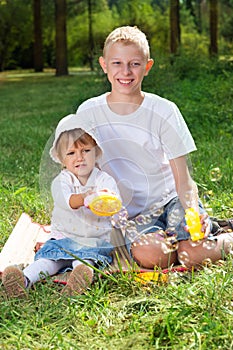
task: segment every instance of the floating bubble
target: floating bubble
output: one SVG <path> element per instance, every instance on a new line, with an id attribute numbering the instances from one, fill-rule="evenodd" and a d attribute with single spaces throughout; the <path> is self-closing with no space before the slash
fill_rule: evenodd
<path id="1" fill-rule="evenodd" d="M 176 272 L 173 272 L 169 274 L 169 283 L 174 286 L 178 286 L 176 285 L 180 282 L 181 278 L 181 275 Z"/>
<path id="2" fill-rule="evenodd" d="M 189 242 L 192 247 L 196 247 L 202 244 L 203 244 L 203 240 L 202 239 L 200 240 L 192 241 L 190 238 Z"/>
<path id="3" fill-rule="evenodd" d="M 131 242 L 133 242 L 137 239 L 139 235 L 137 231 L 138 230 L 126 230 L 126 235 L 127 239 Z"/>
<path id="4" fill-rule="evenodd" d="M 210 258 L 206 258 L 202 261 L 202 265 L 207 267 L 211 267 L 212 265 L 212 260 Z"/>
<path id="5" fill-rule="evenodd" d="M 128 229 L 136 229 L 136 224 L 133 220 L 129 220 L 128 222 L 127 220 L 127 224 L 126 227 Z"/>
<path id="6" fill-rule="evenodd" d="M 152 205 L 149 210 L 149 214 L 151 217 L 152 218 L 157 218 L 162 215 L 164 211 L 164 207 L 159 207 L 159 205 L 160 204 L 156 203 L 154 205 L 153 203 L 153 207 Z"/>
<path id="7" fill-rule="evenodd" d="M 142 215 L 138 215 L 135 219 L 136 224 L 141 225 L 146 225 L 146 224 L 151 222 L 152 220 L 150 215 L 144 215 L 140 214 Z"/>
<path id="8" fill-rule="evenodd" d="M 185 251 L 183 251 L 179 253 L 178 258 L 181 264 L 185 266 L 188 265 L 189 265 L 190 261 L 190 259 L 189 254 Z"/>
<path id="9" fill-rule="evenodd" d="M 210 200 L 210 198 L 214 196 L 214 192 L 211 190 L 207 191 L 206 191 L 203 196 L 205 200 L 208 200 L 206 201 Z"/>
<path id="10" fill-rule="evenodd" d="M 111 218 L 111 223 L 113 226 L 114 227 L 119 229 L 125 227 L 127 225 L 128 213 L 125 207 L 122 207 L 122 208 L 118 213 L 114 214 Z"/>
<path id="11" fill-rule="evenodd" d="M 180 224 L 184 216 L 184 211 L 180 209 L 175 209 L 172 213 L 168 215 L 168 224 L 169 226 L 173 226 L 175 227 L 179 224 Z"/>
<path id="12" fill-rule="evenodd" d="M 174 242 L 170 242 L 167 240 L 164 241 L 166 242 L 163 242 L 161 247 L 163 252 L 163 253 L 168 254 L 173 252 L 177 250 L 179 245 L 178 246 L 178 241 Z"/>
<path id="13" fill-rule="evenodd" d="M 203 248 L 205 248 L 209 250 L 214 249 L 215 249 L 215 248 L 217 244 L 217 240 L 215 239 L 208 239 L 204 241 L 203 244 Z"/>
<path id="14" fill-rule="evenodd" d="M 165 232 L 166 238 L 165 237 L 166 243 L 167 248 L 166 249 L 167 253 L 169 253 L 177 250 L 178 248 L 177 233 L 174 227 L 169 227 L 171 228 L 167 228 Z"/>
<path id="15" fill-rule="evenodd" d="M 229 243 L 228 246 L 228 253 L 231 255 L 233 255 L 233 243 Z"/>
<path id="16" fill-rule="evenodd" d="M 170 192 L 170 190 L 169 189 L 165 189 L 165 190 L 162 194 L 162 198 L 165 199 L 169 196 Z"/>
<path id="17" fill-rule="evenodd" d="M 221 180 L 222 176 L 222 175 L 221 171 L 219 167 L 214 167 L 216 168 L 212 168 L 210 171 L 210 179 L 212 182 L 216 182 Z"/>
<path id="18" fill-rule="evenodd" d="M 165 231 L 166 236 L 169 237 L 173 237 L 175 240 L 177 237 L 177 233 L 175 227 L 168 227 Z"/>
<path id="19" fill-rule="evenodd" d="M 157 230 L 153 235 L 152 233 L 151 243 L 157 244 L 161 244 L 166 239 L 166 235 L 164 231 L 162 230 Z"/>

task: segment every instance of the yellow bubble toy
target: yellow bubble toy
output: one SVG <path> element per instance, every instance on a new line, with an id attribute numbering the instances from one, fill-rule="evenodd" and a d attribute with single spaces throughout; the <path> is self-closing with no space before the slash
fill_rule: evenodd
<path id="1" fill-rule="evenodd" d="M 201 226 L 201 224 L 199 215 L 197 211 L 193 208 L 189 208 L 185 210 L 185 217 L 188 228 L 191 238 L 192 241 L 196 241 L 200 240 L 204 238 L 204 232 L 201 231 L 202 224 Z"/>
<path id="2" fill-rule="evenodd" d="M 122 207 L 122 203 L 120 199 L 116 196 L 116 194 L 106 189 L 99 191 L 98 191 L 93 197 L 90 202 L 86 205 L 95 215 L 102 216 L 111 216 L 115 214 L 120 211 Z"/>

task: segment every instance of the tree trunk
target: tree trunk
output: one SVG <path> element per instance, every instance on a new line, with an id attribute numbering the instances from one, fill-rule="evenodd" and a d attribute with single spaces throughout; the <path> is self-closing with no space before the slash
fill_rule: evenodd
<path id="1" fill-rule="evenodd" d="M 55 0 L 55 12 L 56 34 L 56 76 L 68 75 L 67 49 L 67 44 L 66 23 L 66 0 Z"/>
<path id="2" fill-rule="evenodd" d="M 218 38 L 217 40 L 218 32 L 218 0 L 209 0 L 210 12 L 210 56 L 212 57 L 217 56 L 218 52 Z"/>
<path id="3" fill-rule="evenodd" d="M 42 33 L 41 12 L 41 0 L 33 0 L 33 7 L 34 27 L 34 68 L 35 72 L 42 72 L 43 70 L 43 54 Z"/>
<path id="4" fill-rule="evenodd" d="M 173 54 L 177 54 L 179 46 L 180 46 L 180 29 L 179 10 L 179 0 L 170 0 L 170 53 Z"/>
<path id="5" fill-rule="evenodd" d="M 94 58 L 94 45 L 93 34 L 92 17 L 92 0 L 88 0 L 88 14 L 89 32 L 89 53 L 88 55 L 90 67 L 91 71 L 94 71 L 94 66 L 93 62 Z"/>
<path id="6" fill-rule="evenodd" d="M 200 33 L 201 35 L 202 31 L 202 19 L 201 8 L 201 4 L 202 0 L 196 0 L 196 14 L 197 12 L 196 18 L 196 22 L 198 33 Z"/>

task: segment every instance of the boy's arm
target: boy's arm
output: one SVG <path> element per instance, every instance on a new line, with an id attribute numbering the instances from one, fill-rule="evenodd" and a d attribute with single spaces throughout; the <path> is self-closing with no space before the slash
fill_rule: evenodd
<path id="1" fill-rule="evenodd" d="M 170 160 L 170 163 L 175 181 L 176 186 L 176 190 L 182 205 L 184 209 L 192 207 L 199 213 L 198 198 L 198 190 L 196 184 L 191 177 L 187 164 L 186 157 L 182 156 L 177 158 Z M 200 218 L 202 226 L 202 231 L 205 232 L 205 236 L 209 235 L 210 228 L 207 214 L 202 214 Z"/>
<path id="2" fill-rule="evenodd" d="M 198 191 L 196 183 L 195 183 L 191 177 L 187 164 L 186 157 L 182 156 L 177 158 L 170 160 L 170 163 L 175 181 L 176 189 L 178 195 L 182 205 L 184 209 L 186 209 L 192 207 L 197 211 L 199 212 L 198 205 Z"/>

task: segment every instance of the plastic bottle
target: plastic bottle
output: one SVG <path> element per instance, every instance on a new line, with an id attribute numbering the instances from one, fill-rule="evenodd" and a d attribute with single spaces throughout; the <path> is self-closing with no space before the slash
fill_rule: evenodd
<path id="1" fill-rule="evenodd" d="M 202 227 L 199 216 L 198 212 L 193 208 L 189 208 L 185 210 L 185 217 L 188 228 L 191 238 L 192 241 L 195 241 L 200 240 L 204 238 L 204 232 L 201 231 L 201 227 Z"/>

